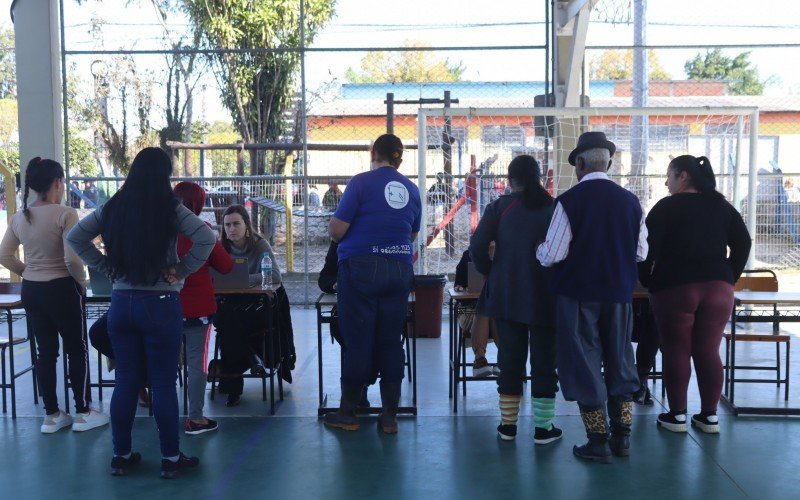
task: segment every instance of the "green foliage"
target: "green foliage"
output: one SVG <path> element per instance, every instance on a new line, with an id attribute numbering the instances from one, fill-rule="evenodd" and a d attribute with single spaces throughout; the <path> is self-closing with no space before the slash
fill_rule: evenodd
<path id="1" fill-rule="evenodd" d="M 15 47 L 13 27 L 2 27 L 0 30 L 0 99 L 12 98 L 16 99 L 15 53 L 14 48 Z"/>
<path id="2" fill-rule="evenodd" d="M 0 164 L 8 168 L 15 173 L 19 172 L 19 161 L 20 163 L 18 143 L 10 143 L 0 146 Z"/>
<path id="3" fill-rule="evenodd" d="M 633 50 L 605 50 L 598 57 L 592 58 L 589 64 L 590 78 L 593 80 L 631 80 L 633 73 Z M 657 53 L 650 48 L 647 52 L 648 66 L 648 76 L 649 80 L 667 80 L 671 79 L 671 75 L 664 69 L 658 57 Z"/>
<path id="4" fill-rule="evenodd" d="M 689 79 L 698 80 L 721 80 L 729 82 L 729 92 L 734 95 L 763 95 L 764 86 L 763 82 L 759 81 L 758 69 L 754 67 L 749 59 L 750 52 L 743 52 L 733 58 L 723 56 L 720 48 L 705 52 L 705 56 L 698 55 L 685 63 L 684 67 Z"/>
<path id="5" fill-rule="evenodd" d="M 97 175 L 98 170 L 97 163 L 95 159 L 95 153 L 93 144 L 79 133 L 78 131 L 71 128 L 69 136 L 70 174 L 72 176 L 92 177 Z"/>
<path id="6" fill-rule="evenodd" d="M 356 71 L 349 67 L 344 77 L 351 83 L 412 82 L 449 82 L 460 81 L 465 69 L 462 63 L 452 63 L 447 59 L 443 59 L 426 50 L 407 50 L 409 51 L 391 52 L 377 51 L 368 53 L 362 60 L 360 71 Z M 402 47 L 421 49 L 430 46 L 422 42 L 411 40 L 405 40 Z"/>
<path id="7" fill-rule="evenodd" d="M 287 128 L 283 113 L 290 108 L 296 92 L 295 83 L 300 61 L 299 51 L 284 52 L 216 53 L 211 56 L 222 93 L 223 102 L 231 113 L 235 125 L 245 142 L 267 142 L 279 140 Z M 295 0 L 230 0 L 223 2 L 210 2 L 206 0 L 185 0 L 185 9 L 204 45 L 211 49 L 263 49 L 296 48 L 301 46 L 299 3 Z M 305 46 L 310 45 L 315 36 L 334 14 L 335 0 L 305 0 Z"/>

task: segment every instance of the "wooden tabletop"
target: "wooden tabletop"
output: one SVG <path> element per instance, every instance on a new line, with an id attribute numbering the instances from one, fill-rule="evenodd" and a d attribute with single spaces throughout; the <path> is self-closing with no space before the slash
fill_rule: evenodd
<path id="1" fill-rule="evenodd" d="M 448 293 L 452 299 L 457 300 L 477 300 L 480 296 L 480 292 L 475 292 L 467 290 L 458 291 L 453 288 L 449 288 Z"/>
<path id="2" fill-rule="evenodd" d="M 21 299 L 20 295 L 16 294 L 0 294 L 0 308 L 21 308 L 22 306 Z"/>
<path id="3" fill-rule="evenodd" d="M 739 304 L 762 305 L 789 305 L 800 306 L 800 293 L 794 292 L 760 292 L 738 291 L 733 293 Z"/>
<path id="4" fill-rule="evenodd" d="M 333 306 L 337 304 L 337 295 L 330 293 L 326 293 L 322 292 L 318 297 L 316 301 L 316 306 Z M 415 303 L 415 295 L 413 292 L 409 296 L 408 301 L 411 305 Z"/>

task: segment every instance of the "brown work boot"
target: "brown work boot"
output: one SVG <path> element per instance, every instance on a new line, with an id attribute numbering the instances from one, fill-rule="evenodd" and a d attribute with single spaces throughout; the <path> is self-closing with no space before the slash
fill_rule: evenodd
<path id="1" fill-rule="evenodd" d="M 378 421 L 378 429 L 385 434 L 396 434 L 398 430 L 397 414 L 401 392 L 401 382 L 386 382 L 381 379 L 380 388 L 382 404 L 382 412 L 379 416 Z"/>

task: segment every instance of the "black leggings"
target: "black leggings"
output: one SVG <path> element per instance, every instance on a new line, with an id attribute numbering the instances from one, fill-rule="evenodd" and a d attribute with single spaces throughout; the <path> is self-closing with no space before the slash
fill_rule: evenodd
<path id="1" fill-rule="evenodd" d="M 34 335 L 37 344 L 38 354 L 36 365 L 39 389 L 44 403 L 44 408 L 47 414 L 52 414 L 58 411 L 57 384 L 56 368 L 59 351 L 59 333 L 63 339 L 64 349 L 69 361 L 69 376 L 74 396 L 76 412 L 83 413 L 88 412 L 89 394 L 88 346 L 84 328 L 82 299 L 79 286 L 73 278 L 67 277 L 44 282 L 23 280 L 22 285 L 21 298 L 26 314 L 29 328 Z"/>

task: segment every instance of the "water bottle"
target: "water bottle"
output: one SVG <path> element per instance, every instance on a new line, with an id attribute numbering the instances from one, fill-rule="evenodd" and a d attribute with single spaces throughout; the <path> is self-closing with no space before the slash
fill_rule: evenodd
<path id="1" fill-rule="evenodd" d="M 262 285 L 262 289 L 268 290 L 267 289 L 271 290 L 273 285 L 272 280 L 272 262 L 267 251 L 263 255 L 261 262 Z"/>

